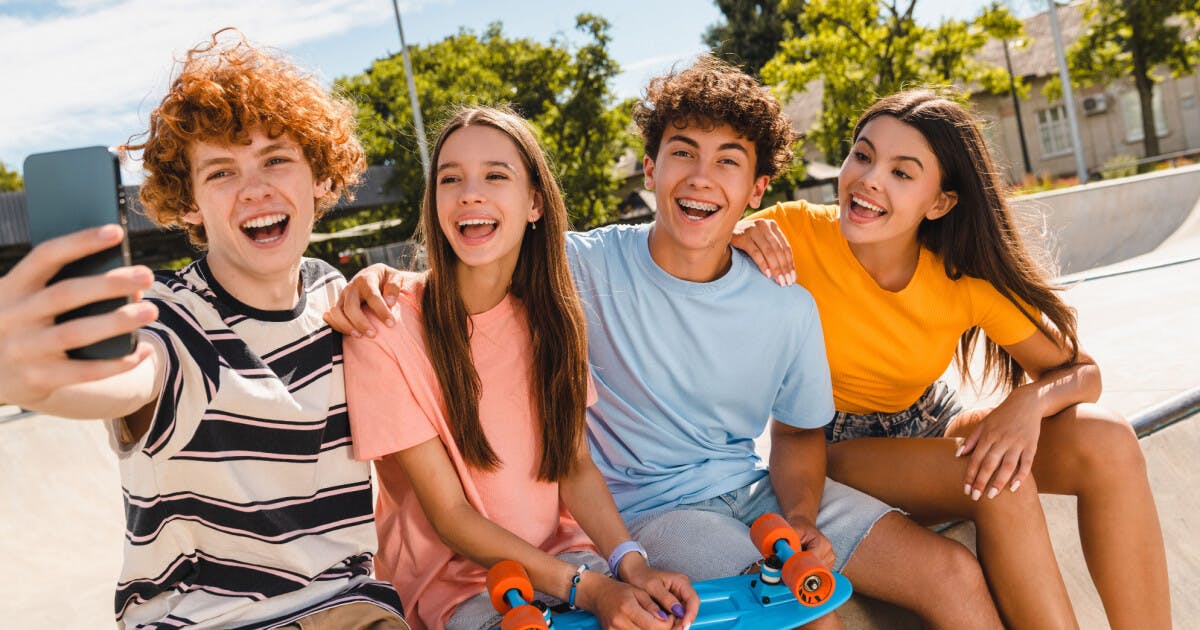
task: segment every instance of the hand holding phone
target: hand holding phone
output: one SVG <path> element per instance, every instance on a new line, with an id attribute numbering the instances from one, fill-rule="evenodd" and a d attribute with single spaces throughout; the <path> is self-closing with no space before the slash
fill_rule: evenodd
<path id="1" fill-rule="evenodd" d="M 119 163 L 115 154 L 105 147 L 87 147 L 32 155 L 25 160 L 24 172 L 28 222 L 32 244 L 36 246 L 53 238 L 88 228 L 111 224 L 126 226 L 126 201 L 120 180 Z M 50 280 L 50 284 L 69 278 L 95 275 L 130 265 L 128 241 L 127 236 L 112 247 L 71 260 Z M 133 334 L 123 333 L 67 351 L 69 357 L 79 359 L 105 359 L 125 356 L 134 350 Z M 59 312 L 54 320 L 59 323 L 108 313 L 128 303 L 128 296 L 118 296 Z"/>
<path id="2" fill-rule="evenodd" d="M 157 310 L 152 303 L 140 302 L 125 305 L 110 313 L 55 324 L 56 315 L 87 304 L 133 294 L 151 287 L 153 274 L 146 267 L 125 267 L 94 277 L 68 279 L 48 286 L 48 282 L 69 262 L 117 246 L 124 234 L 118 226 L 111 225 L 73 233 L 47 241 L 37 246 L 7 274 L 0 277 L 0 402 L 43 411 L 41 405 L 63 387 L 106 378 L 132 369 L 153 352 L 148 344 L 139 344 L 135 352 L 115 359 L 82 361 L 68 358 L 64 353 L 69 349 L 134 331 L 156 319 Z"/>

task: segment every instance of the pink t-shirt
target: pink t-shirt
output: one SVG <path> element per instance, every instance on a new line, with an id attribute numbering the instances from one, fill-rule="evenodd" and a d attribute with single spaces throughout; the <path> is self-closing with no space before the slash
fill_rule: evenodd
<path id="1" fill-rule="evenodd" d="M 392 310 L 397 326 L 390 328 L 376 324 L 376 338 L 345 338 L 345 376 L 355 456 L 360 459 L 375 459 L 380 485 L 375 517 L 380 541 L 375 573 L 394 584 L 405 606 L 406 618 L 413 629 L 441 628 L 459 603 L 485 590 L 486 572 L 480 565 L 451 551 L 440 540 L 425 515 L 404 472 L 389 455 L 440 437 L 460 478 L 467 501 L 485 517 L 549 554 L 595 548 L 559 500 L 558 484 L 537 481 L 540 452 L 535 408 L 529 395 L 532 364 L 531 338 L 523 305 L 510 295 L 489 311 L 473 316 L 472 353 L 481 384 L 480 420 L 488 441 L 502 463 L 498 470 L 486 472 L 466 465 L 450 434 L 440 388 L 423 337 L 420 307 L 421 287 L 402 295 Z M 588 405 L 596 398 L 589 378 Z"/>

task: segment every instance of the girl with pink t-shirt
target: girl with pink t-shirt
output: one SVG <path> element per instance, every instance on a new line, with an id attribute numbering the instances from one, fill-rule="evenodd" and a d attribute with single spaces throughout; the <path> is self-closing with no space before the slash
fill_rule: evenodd
<path id="1" fill-rule="evenodd" d="M 589 383 L 584 316 L 568 270 L 563 233 L 569 227 L 560 190 L 528 125 L 513 113 L 488 107 L 462 110 L 447 123 L 434 148 L 421 220 L 430 271 L 412 281 L 390 309 L 392 321 L 375 336 L 348 338 L 345 348 L 347 396 L 357 458 L 375 460 L 381 486 L 376 513 L 380 542 L 376 573 L 396 585 L 413 628 L 481 629 L 495 626 L 500 620 L 483 593 L 487 568 L 506 558 L 523 564 L 540 599 L 593 611 L 605 628 L 672 628 L 692 622 L 700 601 L 684 576 L 651 568 L 624 526 L 606 485 L 587 452 L 584 409 L 595 398 Z"/>

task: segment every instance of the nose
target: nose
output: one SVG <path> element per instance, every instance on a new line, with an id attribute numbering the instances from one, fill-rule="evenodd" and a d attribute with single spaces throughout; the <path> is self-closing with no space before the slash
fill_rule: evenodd
<path id="1" fill-rule="evenodd" d="M 461 188 L 458 199 L 459 205 L 467 206 L 480 204 L 485 201 L 485 196 L 477 184 L 467 179 Z"/>
<path id="2" fill-rule="evenodd" d="M 241 192 L 241 199 L 248 202 L 270 199 L 273 195 L 273 189 L 266 177 L 255 171 L 247 172 Z"/>
<path id="3" fill-rule="evenodd" d="M 880 167 L 877 165 L 871 164 L 865 171 L 861 179 L 866 187 L 872 190 L 880 190 L 880 183 L 879 181 L 881 176 Z"/>
<path id="4" fill-rule="evenodd" d="M 701 162 L 696 162 L 687 177 L 687 183 L 695 188 L 702 189 L 710 188 L 713 184 L 711 169 L 711 165 Z"/>

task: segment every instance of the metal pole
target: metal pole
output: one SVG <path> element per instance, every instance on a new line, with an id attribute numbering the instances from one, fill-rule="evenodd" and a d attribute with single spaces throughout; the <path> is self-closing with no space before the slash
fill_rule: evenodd
<path id="1" fill-rule="evenodd" d="M 423 121 L 408 51 L 405 40 L 400 11 L 397 0 L 392 0 L 401 46 L 403 65 L 407 81 L 407 85 L 417 137 L 419 152 L 425 175 L 431 171 Z"/>
<path id="2" fill-rule="evenodd" d="M 1078 179 L 1080 184 L 1087 183 L 1087 171 L 1084 159 L 1081 139 L 1077 117 L 1075 104 L 1057 13 L 1057 6 L 1055 0 L 1047 0 L 1048 10 L 1058 63 L 1065 109 L 1067 114 L 1074 150 Z"/>
<path id="3" fill-rule="evenodd" d="M 1018 98 L 1016 90 L 1015 81 L 1009 53 L 1009 44 L 1008 40 L 1003 40 L 1003 47 L 1006 65 L 1010 81 L 1010 93 L 1015 113 L 1018 130 L 1018 134 L 1025 172 L 1027 174 L 1032 174 L 1031 162 L 1029 156 L 1023 125 L 1022 117 Z"/>

